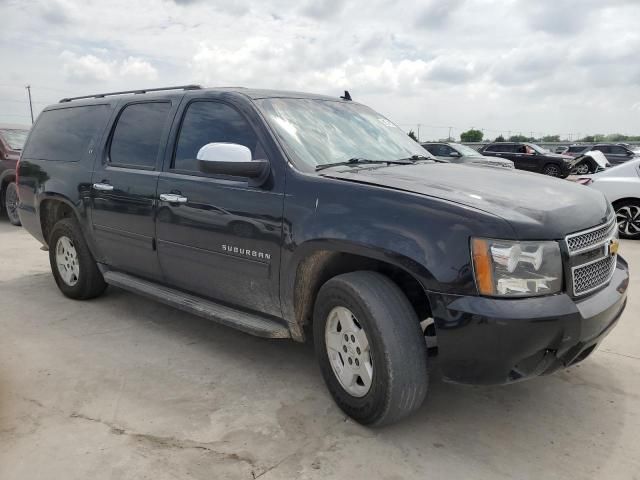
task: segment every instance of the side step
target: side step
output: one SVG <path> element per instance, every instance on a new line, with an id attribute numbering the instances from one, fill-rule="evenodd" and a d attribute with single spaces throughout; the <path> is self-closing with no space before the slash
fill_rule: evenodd
<path id="1" fill-rule="evenodd" d="M 289 330 L 283 325 L 274 320 L 228 307 L 167 287 L 126 274 L 113 271 L 104 272 L 104 280 L 109 284 L 147 297 L 181 310 L 245 332 L 256 336 L 268 338 L 290 338 Z"/>

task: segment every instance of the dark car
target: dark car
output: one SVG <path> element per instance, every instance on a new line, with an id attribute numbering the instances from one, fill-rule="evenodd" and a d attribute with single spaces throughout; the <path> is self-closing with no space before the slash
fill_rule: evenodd
<path id="1" fill-rule="evenodd" d="M 20 222 L 17 208 L 18 202 L 16 182 L 16 165 L 29 132 L 29 128 L 17 125 L 0 124 L 0 207 L 7 215 L 12 224 L 19 226 Z"/>
<path id="2" fill-rule="evenodd" d="M 556 154 L 548 151 L 532 143 L 519 143 L 501 142 L 488 144 L 479 150 L 482 155 L 503 158 L 513 161 L 516 169 L 525 170 L 561 178 L 565 178 L 570 174 L 573 167 L 576 162 L 571 156 Z"/>
<path id="3" fill-rule="evenodd" d="M 618 254 L 617 228 L 612 207 L 601 193 L 576 184 L 511 170 L 437 162 L 395 125 L 373 110 L 350 100 L 302 93 L 234 88 L 203 89 L 190 86 L 64 100 L 45 109 L 38 118 L 19 163 L 19 211 L 24 227 L 48 249 L 53 277 L 63 294 L 76 300 L 97 297 L 111 284 L 258 336 L 303 341 L 311 336 L 324 380 L 337 404 L 358 422 L 377 425 L 396 421 L 420 407 L 428 390 L 428 363 L 435 360 L 445 379 L 476 384 L 501 384 L 549 373 L 584 360 L 613 328 L 627 303 L 628 265 Z"/>
<path id="4" fill-rule="evenodd" d="M 513 162 L 509 160 L 489 157 L 484 156 L 472 148 L 461 144 L 450 142 L 428 142 L 421 144 L 427 151 L 439 159 L 449 161 L 453 163 L 461 163 L 504 168 L 514 168 Z"/>
<path id="5" fill-rule="evenodd" d="M 638 154 L 628 147 L 620 144 L 596 144 L 588 147 L 588 150 L 597 150 L 603 153 L 612 166 L 618 165 L 626 162 L 632 159 L 637 158 Z"/>

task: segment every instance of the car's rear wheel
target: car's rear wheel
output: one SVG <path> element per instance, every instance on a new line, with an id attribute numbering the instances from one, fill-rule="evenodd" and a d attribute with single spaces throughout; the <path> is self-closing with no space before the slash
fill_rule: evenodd
<path id="1" fill-rule="evenodd" d="M 10 182 L 7 186 L 4 193 L 4 200 L 5 210 L 9 219 L 10 223 L 16 226 L 20 226 L 21 222 L 18 213 L 18 195 L 17 186 L 15 182 Z"/>
<path id="2" fill-rule="evenodd" d="M 616 213 L 616 218 L 618 225 L 619 233 L 620 237 L 630 239 L 640 239 L 640 200 L 623 200 L 614 204 L 614 208 Z"/>
<path id="3" fill-rule="evenodd" d="M 557 165 L 553 164 L 549 164 L 545 165 L 543 169 L 543 174 L 554 177 L 560 177 L 561 173 L 560 169 Z"/>
<path id="4" fill-rule="evenodd" d="M 313 333 L 316 353 L 324 379 L 331 394 L 340 408 L 356 421 L 368 425 L 380 425 L 394 422 L 408 415 L 420 407 L 426 395 L 428 383 L 427 356 L 426 346 L 417 315 L 406 297 L 395 283 L 377 272 L 361 271 L 340 275 L 330 280 L 321 288 L 315 304 Z"/>
<path id="5" fill-rule="evenodd" d="M 572 175 L 585 175 L 591 173 L 591 168 L 589 164 L 585 162 L 582 162 L 574 167 L 571 172 Z"/>
<path id="6" fill-rule="evenodd" d="M 65 296 L 75 299 L 90 299 L 98 296 L 106 289 L 106 284 L 88 247 L 79 226 L 73 218 L 65 218 L 56 223 L 51 232 L 48 242 L 50 263 L 53 275 L 59 288 Z"/>

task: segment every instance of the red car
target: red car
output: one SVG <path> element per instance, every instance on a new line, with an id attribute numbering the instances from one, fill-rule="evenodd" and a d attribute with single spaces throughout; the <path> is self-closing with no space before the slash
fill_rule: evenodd
<path id="1" fill-rule="evenodd" d="M 20 225 L 20 221 L 17 211 L 18 200 L 16 184 L 16 166 L 29 132 L 29 127 L 17 125 L 0 124 L 0 206 L 6 213 L 11 223 L 18 226 Z"/>

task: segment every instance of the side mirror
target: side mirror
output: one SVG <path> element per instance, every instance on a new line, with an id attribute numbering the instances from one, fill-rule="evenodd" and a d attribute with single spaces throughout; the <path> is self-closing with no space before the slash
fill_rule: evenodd
<path id="1" fill-rule="evenodd" d="M 210 143 L 203 146 L 197 153 L 198 168 L 200 172 L 210 174 L 224 175 L 248 178 L 252 186 L 260 186 L 264 184 L 268 178 L 270 173 L 270 165 L 268 160 L 252 160 L 251 152 L 246 146 L 230 143 Z"/>
<path id="2" fill-rule="evenodd" d="M 456 151 L 451 151 L 453 152 L 450 152 L 449 156 L 452 157 L 457 157 L 455 158 L 461 157 L 461 154 L 460 153 Z"/>

